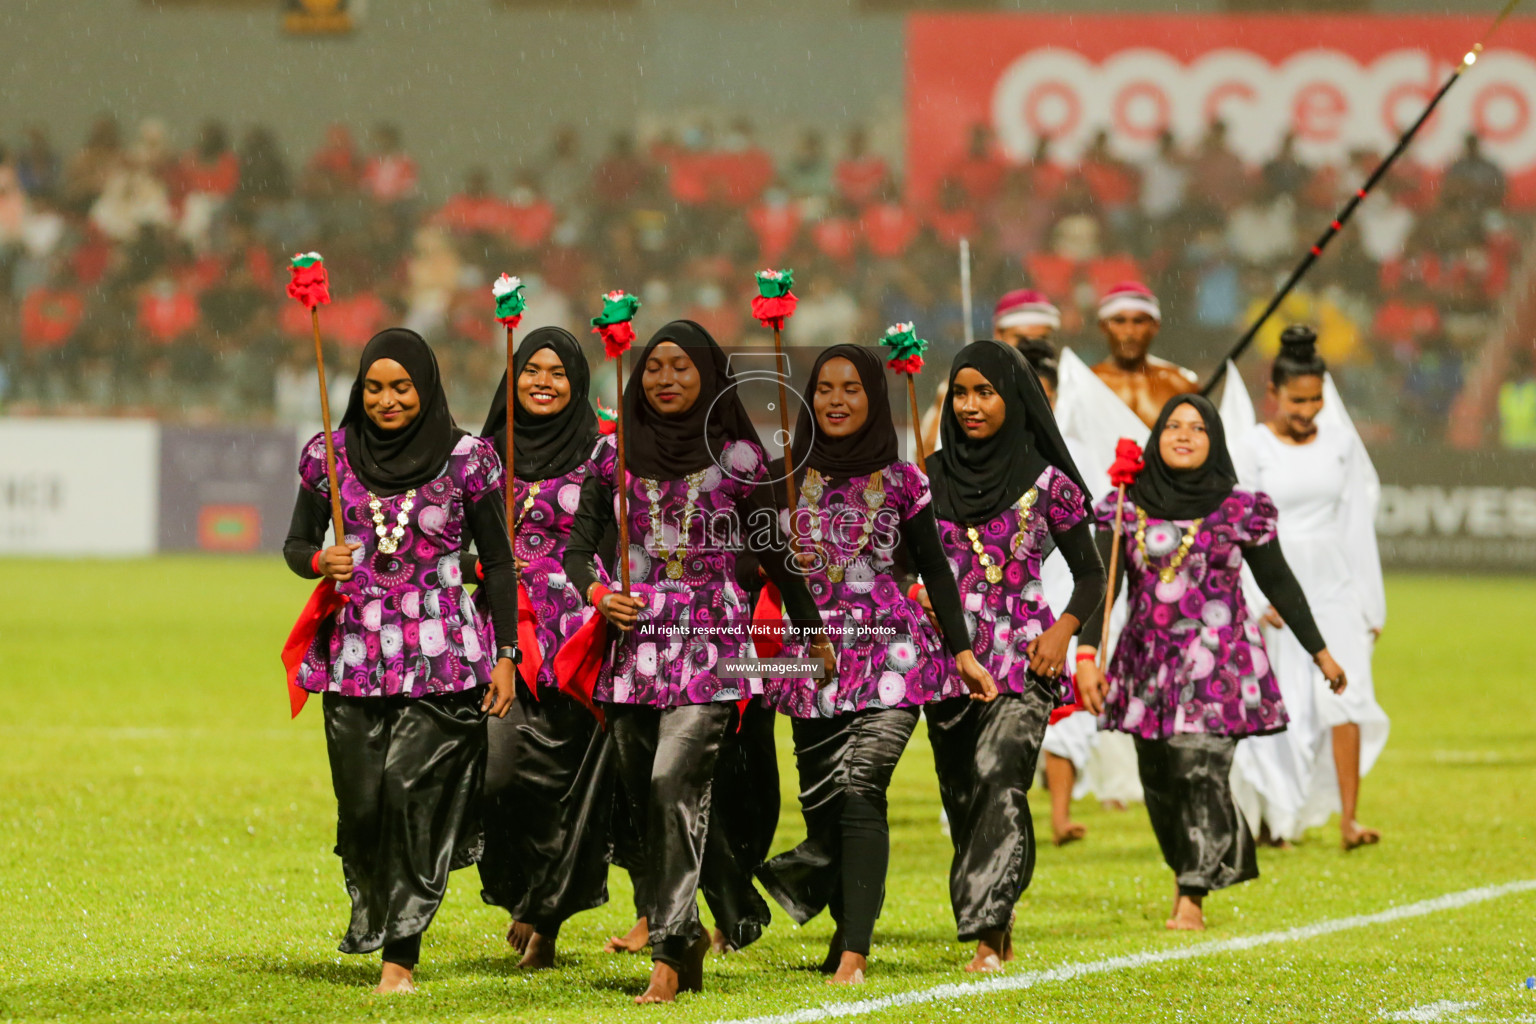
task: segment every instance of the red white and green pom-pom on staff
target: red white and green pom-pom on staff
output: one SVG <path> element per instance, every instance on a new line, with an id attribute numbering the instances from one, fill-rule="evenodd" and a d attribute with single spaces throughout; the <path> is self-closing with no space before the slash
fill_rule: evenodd
<path id="1" fill-rule="evenodd" d="M 924 364 L 923 354 L 929 348 L 929 342 L 916 336 L 913 322 L 895 324 L 887 328 L 879 343 L 888 349 L 890 356 L 887 365 L 890 369 L 906 377 L 918 466 L 926 474 L 925 454 L 921 434 L 921 425 L 915 390 L 915 375 L 920 372 Z"/>
<path id="2" fill-rule="evenodd" d="M 335 544 L 342 545 L 346 543 L 322 345 L 318 319 L 318 306 L 330 303 L 328 274 L 322 256 L 316 252 L 295 254 L 290 261 L 290 279 L 286 288 L 287 294 L 310 310 L 319 389 L 327 476 Z M 297 717 L 309 694 L 296 684 L 299 667 L 321 623 L 330 618 L 346 601 L 330 580 L 322 578 L 294 626 L 281 652 L 287 676 L 291 715 Z"/>
<path id="3" fill-rule="evenodd" d="M 1113 537 L 1114 541 L 1108 569 L 1109 575 L 1104 606 L 1104 624 L 1096 654 L 1101 668 L 1107 667 L 1107 653 L 1110 629 L 1110 613 L 1115 601 L 1115 582 L 1124 524 L 1124 506 L 1127 490 L 1145 466 L 1141 448 L 1133 439 L 1121 438 L 1117 444 L 1115 460 L 1109 472 L 1110 481 L 1117 489 Z M 1078 655 L 1078 661 L 1091 660 L 1091 656 L 1085 652 Z"/>
<path id="4" fill-rule="evenodd" d="M 337 480 L 334 447 L 326 378 L 318 316 L 318 306 L 330 303 L 328 274 L 322 257 L 317 251 L 294 255 L 290 261 L 290 280 L 287 286 L 287 294 L 310 310 L 320 395 L 327 468 L 336 544 L 345 544 L 340 495 Z"/>
<path id="5" fill-rule="evenodd" d="M 623 356 L 631 347 L 636 337 L 632 322 L 641 305 L 639 298 L 621 290 L 614 290 L 604 294 L 602 312 L 591 320 L 593 331 L 601 337 L 607 357 L 616 361 L 617 405 L 615 412 L 615 439 L 617 454 L 617 477 L 615 484 L 618 500 L 619 538 L 618 544 L 621 592 L 627 595 L 630 590 L 629 546 L 627 504 L 627 474 L 624 441 L 623 408 L 624 367 Z"/>
<path id="6" fill-rule="evenodd" d="M 514 529 L 515 480 L 512 468 L 514 448 L 514 412 L 516 397 L 515 346 L 514 332 L 522 320 L 527 302 L 522 294 L 524 285 L 520 278 L 503 273 L 492 285 L 492 292 L 495 302 L 495 318 L 505 329 L 506 364 L 506 447 L 503 453 L 506 476 L 506 508 L 508 535 L 510 540 Z"/>
<path id="7" fill-rule="evenodd" d="M 794 313 L 798 300 L 792 292 L 794 270 L 786 268 L 781 270 L 765 269 L 754 274 L 759 294 L 753 297 L 751 305 L 754 318 L 773 331 L 781 427 L 782 447 L 784 458 L 787 507 L 793 511 L 797 506 L 786 384 L 787 367 L 784 356 L 781 334 L 785 321 Z M 791 530 L 790 541 L 792 550 L 797 544 L 795 535 Z"/>

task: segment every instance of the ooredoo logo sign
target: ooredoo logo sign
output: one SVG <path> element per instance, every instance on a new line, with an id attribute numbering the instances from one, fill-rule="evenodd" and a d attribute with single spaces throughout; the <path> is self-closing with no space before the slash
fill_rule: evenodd
<path id="1" fill-rule="evenodd" d="M 1069 161 L 1081 155 L 1101 129 L 1110 131 L 1116 152 L 1130 159 L 1152 153 L 1165 129 L 1187 146 L 1202 137 L 1216 118 L 1228 125 L 1230 147 L 1254 165 L 1274 156 L 1287 133 L 1295 133 L 1299 159 L 1314 164 L 1341 161 L 1357 148 L 1383 153 L 1421 112 L 1484 26 L 1462 18 L 1302 17 L 1051 17 L 995 15 L 935 16 L 911 18 L 908 37 L 908 115 L 912 183 L 920 194 L 929 191 L 963 153 L 971 125 L 987 123 L 1011 157 L 1028 158 L 1041 139 L 1050 139 L 1052 157 Z M 1486 154 L 1515 178 L 1536 168 L 1536 59 L 1536 29 L 1512 21 L 1446 98 L 1415 144 L 1411 157 L 1433 167 L 1456 160 L 1469 130 L 1481 136 Z"/>

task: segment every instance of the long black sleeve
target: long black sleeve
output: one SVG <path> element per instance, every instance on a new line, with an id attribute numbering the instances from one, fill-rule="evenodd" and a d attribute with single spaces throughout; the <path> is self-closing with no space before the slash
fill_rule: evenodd
<path id="1" fill-rule="evenodd" d="M 971 650 L 971 641 L 965 622 L 963 605 L 954 575 L 943 549 L 931 503 L 901 523 L 900 531 L 914 569 L 921 578 L 945 641 L 946 648 L 952 656 Z"/>
<path id="2" fill-rule="evenodd" d="M 467 522 L 485 577 L 483 586 L 487 594 L 497 647 L 515 646 L 517 634 L 517 580 L 514 560 L 506 527 L 504 499 L 500 491 L 483 494 L 468 510 Z"/>
<path id="3" fill-rule="evenodd" d="M 328 498 L 305 487 L 300 487 L 296 498 L 289 531 L 283 547 L 284 560 L 294 573 L 305 579 L 317 579 L 322 575 L 313 569 L 314 556 L 323 546 L 326 529 L 330 524 L 330 507 Z"/>
<path id="4" fill-rule="evenodd" d="M 1067 564 L 1073 579 L 1073 592 L 1062 614 L 1075 616 L 1080 625 L 1087 622 L 1095 610 L 1102 605 L 1106 591 L 1107 575 L 1105 565 L 1095 544 L 1093 528 L 1085 518 L 1062 534 L 1053 535 L 1057 546 Z"/>
<path id="5" fill-rule="evenodd" d="M 613 492 L 611 486 L 594 474 L 584 480 L 572 527 L 563 558 L 563 566 L 568 579 L 585 600 L 592 584 L 600 581 L 597 558 L 607 536 L 616 536 L 617 524 L 613 511 Z M 618 558 L 628 558 L 628 553 L 615 551 L 614 560 L 615 577 L 618 575 Z M 616 539 L 612 544 L 617 547 Z"/>
<path id="6" fill-rule="evenodd" d="M 1093 611 L 1083 623 L 1079 631 L 1080 643 L 1098 648 L 1103 635 L 1104 616 L 1110 613 L 1102 594 Z M 1110 562 L 1115 540 L 1113 530 L 1100 528 L 1094 531 L 1094 543 L 1101 565 L 1106 565 Z M 1116 559 L 1116 569 L 1113 582 L 1113 589 L 1116 594 L 1121 593 L 1126 574 L 1125 559 Z M 1074 600 L 1076 596 L 1076 587 L 1074 587 Z"/>
<path id="7" fill-rule="evenodd" d="M 806 638 L 818 634 L 823 626 L 819 608 L 808 589 L 803 575 L 791 569 L 787 562 L 787 550 L 775 545 L 780 536 L 778 530 L 759 530 L 750 528 L 752 523 L 768 516 L 776 523 L 779 509 L 772 484 L 760 484 L 739 506 L 740 522 L 747 524 L 746 541 L 748 549 L 778 590 L 788 619 Z"/>
<path id="8" fill-rule="evenodd" d="M 1244 548 L 1244 556 L 1258 585 L 1308 654 L 1315 655 L 1327 646 L 1313 618 L 1307 599 L 1286 560 L 1278 540 L 1272 540 L 1264 544 Z"/>

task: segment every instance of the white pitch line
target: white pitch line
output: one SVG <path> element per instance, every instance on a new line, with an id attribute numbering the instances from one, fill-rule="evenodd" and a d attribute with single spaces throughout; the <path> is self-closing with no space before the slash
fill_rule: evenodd
<path id="1" fill-rule="evenodd" d="M 1369 914 L 1346 917 L 1293 928 L 1163 950 L 1138 953 L 965 983 L 952 983 L 873 999 L 827 1004 L 781 1014 L 721 1021 L 716 1024 L 808 1024 L 838 1018 L 854 1017 L 900 1007 L 942 1000 L 959 999 L 1029 988 L 1048 982 L 1073 980 L 1080 977 L 1199 958 L 1270 945 L 1304 941 L 1344 931 L 1419 917 L 1473 905 L 1513 894 L 1536 890 L 1536 880 L 1526 880 L 1462 891 Z"/>

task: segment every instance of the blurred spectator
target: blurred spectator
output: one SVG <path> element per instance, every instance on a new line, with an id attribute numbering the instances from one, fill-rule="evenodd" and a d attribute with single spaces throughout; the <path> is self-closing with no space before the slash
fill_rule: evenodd
<path id="1" fill-rule="evenodd" d="M 825 152 L 825 145 L 821 132 L 811 129 L 803 133 L 784 169 L 783 176 L 784 183 L 793 195 L 798 198 L 826 196 L 832 189 L 832 169 Z"/>
<path id="2" fill-rule="evenodd" d="M 975 124 L 971 129 L 966 153 L 950 171 L 948 176 L 958 187 L 966 199 L 973 205 L 984 206 L 993 202 L 999 194 L 1008 169 L 1007 164 L 995 143 L 991 130 L 984 124 Z"/>
<path id="3" fill-rule="evenodd" d="M 1239 157 L 1227 146 L 1227 128 L 1224 122 L 1217 120 L 1212 122 L 1192 161 L 1191 184 L 1194 195 L 1225 212 L 1235 209 L 1247 196 L 1249 189 L 1248 171 Z"/>
<path id="4" fill-rule="evenodd" d="M 104 115 L 95 122 L 85 145 L 67 165 L 64 180 L 64 198 L 74 209 L 87 210 L 104 189 L 109 178 L 118 168 L 123 156 L 117 120 L 109 115 Z"/>
<path id="5" fill-rule="evenodd" d="M 309 166 L 310 171 L 325 179 L 331 187 L 343 189 L 350 188 L 358 182 L 362 173 L 362 161 L 350 131 L 346 125 L 334 124 L 327 129 L 325 142 L 312 156 Z"/>
<path id="6" fill-rule="evenodd" d="M 867 134 L 862 126 L 853 128 L 848 132 L 845 155 L 837 164 L 834 174 L 834 181 L 837 192 L 845 199 L 854 204 L 861 206 L 874 200 L 889 180 L 889 169 L 883 158 L 868 151 Z"/>
<path id="7" fill-rule="evenodd" d="M 646 166 L 637 153 L 633 135 L 627 132 L 619 132 L 613 136 L 608 153 L 594 171 L 592 182 L 593 195 L 605 211 L 615 211 L 636 200 L 647 185 L 648 174 Z"/>
<path id="8" fill-rule="evenodd" d="M 1141 212 L 1152 221 L 1163 221 L 1178 211 L 1183 205 L 1189 180 L 1187 163 L 1178 151 L 1173 132 L 1165 129 L 1160 136 L 1157 153 L 1143 164 L 1140 197 Z"/>
<path id="9" fill-rule="evenodd" d="M 1502 206 L 1506 195 L 1507 181 L 1504 172 L 1482 154 L 1479 137 L 1475 134 L 1468 134 L 1465 138 L 1462 156 L 1448 168 L 1444 176 L 1441 192 L 1441 202 L 1448 206 L 1466 203 L 1485 208 Z"/>
<path id="10" fill-rule="evenodd" d="M 396 205 L 415 198 L 420 180 L 416 162 L 404 152 L 401 134 L 397 126 L 389 123 L 382 123 L 376 127 L 373 135 L 374 151 L 364 165 L 361 180 L 366 191 L 375 201 L 388 205 Z"/>
<path id="11" fill-rule="evenodd" d="M 26 145 L 18 152 L 15 163 L 16 171 L 22 187 L 29 195 L 53 194 L 60 184 L 60 163 L 42 126 L 32 125 L 26 131 Z"/>
<path id="12" fill-rule="evenodd" d="M 169 227 L 173 222 L 173 212 L 166 185 L 148 170 L 136 154 L 115 162 L 90 210 L 91 222 L 107 237 L 118 242 L 126 242 L 139 236 L 141 229 L 148 227 Z"/>

